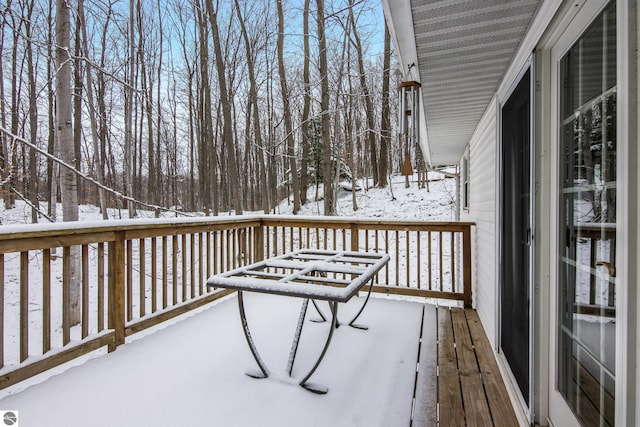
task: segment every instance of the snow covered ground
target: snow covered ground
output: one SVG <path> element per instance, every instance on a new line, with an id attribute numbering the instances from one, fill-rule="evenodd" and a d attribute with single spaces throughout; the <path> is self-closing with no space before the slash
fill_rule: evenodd
<path id="1" fill-rule="evenodd" d="M 337 212 L 338 216 L 351 216 L 393 219 L 431 221 L 455 221 L 455 180 L 451 178 L 445 178 L 442 174 L 435 172 L 429 172 L 429 190 L 418 188 L 417 182 L 411 182 L 409 188 L 405 188 L 405 178 L 401 176 L 392 176 L 392 187 L 380 188 L 370 188 L 366 191 L 364 184 L 360 181 L 360 190 L 356 191 L 357 210 L 353 210 L 352 192 L 341 188 L 338 193 Z M 308 203 L 300 209 L 299 215 L 323 215 L 322 187 L 320 188 L 317 202 L 315 186 L 308 190 Z M 290 214 L 293 209 L 292 203 L 285 200 L 278 208 L 276 213 L 283 214 Z"/>

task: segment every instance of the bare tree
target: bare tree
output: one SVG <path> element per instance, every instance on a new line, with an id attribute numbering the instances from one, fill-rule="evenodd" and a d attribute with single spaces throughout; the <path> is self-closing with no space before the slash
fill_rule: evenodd
<path id="1" fill-rule="evenodd" d="M 310 0 L 305 0 L 303 14 L 303 50 L 304 54 L 303 71 L 304 95 L 304 102 L 301 125 L 302 141 L 301 177 L 300 196 L 300 201 L 303 206 L 307 200 L 308 184 L 308 168 L 310 152 L 309 129 L 309 122 L 311 106 L 310 64 L 309 25 L 310 4 Z"/>
<path id="2" fill-rule="evenodd" d="M 321 133 L 323 152 L 323 172 L 324 194 L 324 215 L 331 216 L 335 215 L 333 185 L 332 162 L 331 126 L 330 122 L 329 107 L 330 98 L 329 89 L 329 78 L 327 60 L 327 51 L 325 29 L 325 23 L 324 0 L 317 0 L 317 33 L 319 49 L 319 68 L 321 84 L 321 103 L 320 107 L 322 116 L 321 121 Z"/>
<path id="3" fill-rule="evenodd" d="M 5 184 L 9 175 L 8 148 L 8 142 L 7 137 L 4 133 L 0 133 L 0 178 L 3 184 L 2 189 L 4 203 L 6 208 L 10 208 L 11 201 L 9 196 L 10 192 L 9 186 Z M 7 129 L 7 122 L 5 88 L 4 63 L 0 68 L 0 127 Z M 5 28 L 9 26 L 6 13 L 0 14 L 1 19 L 0 24 L 0 61 L 4 56 L 3 50 L 5 45 Z M 6 5 L 7 11 L 11 6 L 11 0 L 8 0 Z"/>
<path id="4" fill-rule="evenodd" d="M 215 53 L 217 74 L 220 94 L 220 100 L 223 118 L 222 138 L 226 153 L 227 167 L 227 174 L 231 191 L 231 208 L 238 214 L 242 214 L 243 210 L 240 197 L 241 191 L 240 183 L 238 173 L 235 148 L 233 142 L 233 127 L 230 101 L 226 79 L 225 70 L 225 63 L 220 41 L 220 33 L 218 29 L 217 18 L 217 13 L 212 4 L 212 0 L 206 0 L 207 10 L 211 27 Z"/>
<path id="5" fill-rule="evenodd" d="M 55 114 L 51 114 L 55 109 L 54 67 L 53 43 L 55 36 L 55 27 L 48 24 L 47 44 L 47 109 L 50 113 L 48 117 L 47 153 L 53 156 L 56 152 Z M 47 160 L 47 194 L 48 208 L 47 215 L 55 221 L 57 218 L 57 192 L 59 177 L 57 170 L 57 166 L 49 157 Z M 48 7 L 47 23 L 51 24 L 53 21 L 53 0 L 49 0 Z M 0 99 L 4 99 L 1 89 L 0 91 Z M 2 85 L 2 77 L 0 74 L 0 85 Z M 2 114 L 4 117 L 4 107 Z"/>
<path id="6" fill-rule="evenodd" d="M 264 152 L 266 148 L 263 144 L 259 106 L 258 104 L 257 85 L 254 66 L 254 56 L 244 20 L 238 0 L 234 0 L 237 13 L 245 46 L 248 73 L 249 75 L 249 101 L 252 108 L 253 122 L 255 141 L 255 145 L 257 149 L 256 156 L 258 160 L 258 165 L 260 181 L 265 187 L 266 191 L 262 196 L 262 205 L 264 213 L 268 213 L 271 207 L 272 201 L 271 189 L 267 186 L 266 167 L 264 157 Z"/>
<path id="7" fill-rule="evenodd" d="M 135 167 L 134 163 L 135 155 L 133 148 L 135 139 L 133 133 L 135 71 L 136 66 L 135 29 L 135 0 L 129 0 L 129 12 L 128 43 L 129 50 L 127 83 L 125 86 L 125 103 L 124 114 L 125 118 L 124 141 L 124 170 L 123 177 L 125 190 L 125 194 L 133 197 L 134 193 L 133 188 L 133 181 L 135 173 Z M 136 208 L 134 203 L 128 201 L 127 205 L 130 219 L 136 216 Z"/>
<path id="8" fill-rule="evenodd" d="M 92 67 L 90 60 L 87 60 L 85 73 L 86 83 L 87 102 L 89 109 L 89 115 L 91 131 L 93 152 L 93 168 L 97 182 L 102 185 L 104 184 L 101 155 L 99 145 L 98 124 L 97 124 L 93 90 Z M 84 11 L 84 0 L 78 0 L 78 20 L 82 35 L 83 50 L 87 56 L 89 51 L 87 40 L 86 21 Z M 98 187 L 99 202 L 103 219 L 108 219 L 108 214 L 104 189 Z"/>
<path id="9" fill-rule="evenodd" d="M 283 112 L 287 144 L 287 156 L 289 161 L 289 165 L 292 184 L 292 190 L 294 203 L 293 212 L 296 215 L 300 209 L 300 187 L 296 163 L 292 122 L 290 105 L 289 100 L 290 96 L 288 90 L 283 53 L 284 33 L 284 15 L 281 0 L 277 0 L 278 20 L 278 40 L 277 44 L 278 62 L 280 78 L 280 82 L 283 104 Z"/>
<path id="10" fill-rule="evenodd" d="M 388 168 L 389 152 L 391 136 L 390 109 L 389 100 L 390 80 L 390 63 L 391 57 L 390 34 L 385 21 L 384 36 L 383 71 L 382 78 L 381 123 L 381 129 L 380 157 L 378 175 L 378 185 L 385 188 L 388 184 Z"/>
<path id="11" fill-rule="evenodd" d="M 33 15 L 34 1 L 31 0 L 27 7 L 28 9 L 25 24 L 25 37 L 29 87 L 29 119 L 30 139 L 33 143 L 37 140 L 38 130 L 38 118 L 37 95 L 36 79 L 34 67 L 33 42 L 32 39 L 32 19 Z M 36 161 L 36 154 L 34 150 L 29 150 L 29 169 L 27 187 L 27 196 L 31 204 L 31 219 L 32 223 L 38 223 L 38 177 Z"/>
<path id="12" fill-rule="evenodd" d="M 374 181 L 374 185 L 378 185 L 378 172 L 377 157 L 376 138 L 374 126 L 374 111 L 373 104 L 366 79 L 366 72 L 364 63 L 362 43 L 357 28 L 353 10 L 354 0 L 349 0 L 349 17 L 353 31 L 353 37 L 357 55 L 361 90 L 365 101 L 367 126 L 368 144 L 371 168 Z"/>
<path id="13" fill-rule="evenodd" d="M 57 71 L 56 78 L 56 123 L 58 150 L 63 162 L 77 168 L 75 160 L 75 153 L 71 106 L 71 67 L 72 61 L 70 55 L 70 13 L 68 1 L 63 0 L 56 0 L 56 67 Z M 60 172 L 60 183 L 62 202 L 63 221 L 78 221 L 77 177 L 72 171 L 66 168 Z M 71 324 L 79 323 L 80 317 L 81 282 L 79 278 L 80 267 L 79 251 L 77 247 L 73 247 L 71 252 L 69 285 L 71 286 L 69 297 L 70 310 L 69 315 Z"/>

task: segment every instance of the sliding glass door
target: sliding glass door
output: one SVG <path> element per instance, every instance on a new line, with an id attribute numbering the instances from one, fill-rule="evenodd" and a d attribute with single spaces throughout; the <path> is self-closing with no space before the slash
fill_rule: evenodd
<path id="1" fill-rule="evenodd" d="M 567 52 L 560 58 L 558 87 L 560 99 L 559 194 L 558 218 L 559 224 L 558 267 L 557 382 L 557 388 L 576 417 L 585 426 L 614 426 L 615 401 L 616 295 L 616 191 L 617 187 L 616 82 L 616 4 L 612 1 L 592 22 Z"/>

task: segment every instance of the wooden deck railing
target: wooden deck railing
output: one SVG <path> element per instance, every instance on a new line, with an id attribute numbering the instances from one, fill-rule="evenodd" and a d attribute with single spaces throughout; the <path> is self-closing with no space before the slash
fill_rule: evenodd
<path id="1" fill-rule="evenodd" d="M 0 387 L 4 388 L 105 346 L 111 351 L 125 342 L 126 337 L 201 306 L 230 293 L 222 290 L 212 291 L 203 286 L 208 276 L 303 247 L 387 252 L 391 257 L 390 263 L 375 279 L 374 292 L 461 300 L 467 308 L 471 306 L 471 266 L 470 223 L 433 223 L 313 217 L 243 216 L 193 219 L 112 221 L 27 227 L 23 226 L 0 229 Z M 71 306 L 73 292 L 79 292 L 79 307 Z"/>

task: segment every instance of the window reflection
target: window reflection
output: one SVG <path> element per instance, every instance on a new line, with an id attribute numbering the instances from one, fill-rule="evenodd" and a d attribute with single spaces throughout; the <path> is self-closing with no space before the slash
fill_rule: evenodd
<path id="1" fill-rule="evenodd" d="M 560 198 L 560 222 L 563 228 L 560 238 L 559 347 L 558 388 L 580 420 L 586 425 L 613 425 L 615 402 L 615 311 L 616 171 L 617 152 L 616 135 L 616 74 L 615 1 L 604 10 L 560 62 L 562 88 L 561 101 L 561 154 L 562 158 Z"/>

